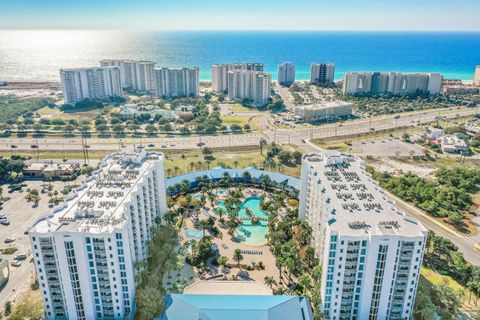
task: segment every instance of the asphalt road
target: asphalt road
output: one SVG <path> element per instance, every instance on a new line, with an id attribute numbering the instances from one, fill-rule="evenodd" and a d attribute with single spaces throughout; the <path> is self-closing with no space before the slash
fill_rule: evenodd
<path id="1" fill-rule="evenodd" d="M 153 144 L 152 149 L 189 149 L 198 147 L 198 143 L 201 142 L 210 147 L 229 147 L 258 145 L 261 138 L 265 138 L 268 142 L 301 144 L 303 140 L 317 138 L 339 137 L 390 129 L 398 127 L 415 126 L 434 121 L 439 116 L 445 119 L 474 115 L 480 112 L 479 108 L 455 108 L 453 109 L 445 109 L 431 110 L 400 115 L 398 118 L 394 115 L 329 124 L 309 128 L 305 127 L 300 127 L 292 129 L 277 129 L 268 124 L 267 120 L 262 118 L 263 132 L 243 134 L 230 134 L 211 136 L 179 136 L 175 135 L 158 137 L 141 138 L 90 138 L 86 140 L 91 150 L 116 151 L 128 148 L 134 144 L 142 144 L 149 149 L 148 144 Z M 28 138 L 16 138 L 16 137 L 0 139 L 0 150 L 33 150 L 30 146 L 38 142 L 39 150 L 44 151 L 78 151 L 82 150 L 82 142 L 80 137 L 74 138 L 51 137 L 38 139 Z"/>

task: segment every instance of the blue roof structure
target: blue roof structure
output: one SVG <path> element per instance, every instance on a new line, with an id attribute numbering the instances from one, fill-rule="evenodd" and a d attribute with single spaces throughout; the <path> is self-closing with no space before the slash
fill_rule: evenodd
<path id="1" fill-rule="evenodd" d="M 166 297 L 166 311 L 160 320 L 313 320 L 312 312 L 307 298 L 296 296 L 266 295 L 220 295 L 186 294 L 173 294 Z"/>
<path id="2" fill-rule="evenodd" d="M 299 190 L 301 183 L 300 179 L 294 177 L 279 173 L 268 171 L 260 170 L 254 167 L 246 167 L 248 168 L 240 169 L 216 168 L 210 170 L 198 171 L 182 175 L 169 178 L 166 179 L 166 188 L 182 182 L 185 180 L 189 181 L 191 187 L 195 187 L 197 182 L 195 179 L 202 176 L 207 176 L 210 180 L 217 181 L 223 179 L 226 171 L 234 180 L 242 181 L 244 172 L 249 172 L 252 178 L 252 182 L 261 184 L 264 176 L 269 176 L 272 181 L 285 186 L 285 189 L 294 189 Z"/>

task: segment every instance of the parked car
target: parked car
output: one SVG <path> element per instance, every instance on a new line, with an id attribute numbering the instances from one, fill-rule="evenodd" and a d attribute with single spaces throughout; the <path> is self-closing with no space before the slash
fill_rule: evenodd
<path id="1" fill-rule="evenodd" d="M 0 214 L 0 220 L 5 219 L 6 219 L 6 218 L 5 214 Z"/>
<path id="2" fill-rule="evenodd" d="M 23 260 L 25 260 L 27 258 L 27 254 L 25 253 L 19 253 L 19 255 L 18 253 L 14 259 L 18 261 Z"/>
<path id="3" fill-rule="evenodd" d="M 2 220 L 1 219 L 0 224 L 7 226 L 10 225 L 10 222 L 6 219 Z"/>
<path id="4" fill-rule="evenodd" d="M 16 239 L 13 237 L 8 237 L 10 238 L 6 238 L 4 241 L 4 243 L 10 243 L 15 241 Z"/>
<path id="5" fill-rule="evenodd" d="M 21 262 L 16 260 L 15 260 L 11 262 L 11 265 L 15 267 L 19 267 L 21 266 Z"/>

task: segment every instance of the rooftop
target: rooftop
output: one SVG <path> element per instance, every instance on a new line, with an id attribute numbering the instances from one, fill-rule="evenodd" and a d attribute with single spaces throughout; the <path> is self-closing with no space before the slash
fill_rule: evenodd
<path id="1" fill-rule="evenodd" d="M 333 101 L 329 102 L 325 102 L 307 105 L 298 105 L 294 107 L 297 109 L 303 109 L 318 110 L 332 108 L 341 107 L 345 107 L 350 106 L 348 107 L 353 107 L 353 103 L 342 101 Z"/>
<path id="2" fill-rule="evenodd" d="M 426 230 L 422 225 L 399 210 L 395 203 L 379 185 L 365 169 L 364 163 L 359 157 L 335 151 L 331 151 L 318 154 L 308 154 L 303 157 L 314 170 L 313 179 L 319 184 L 320 192 L 327 195 L 326 201 L 331 204 L 330 211 L 327 218 L 330 229 L 341 234 L 356 236 L 369 235 L 386 235 L 421 236 Z"/>
<path id="3" fill-rule="evenodd" d="M 200 319 L 217 320 L 288 320 L 299 319 L 312 320 L 313 318 L 307 299 L 303 297 L 272 295 L 267 296 L 245 295 L 201 295 L 179 294 L 172 294 L 166 298 L 166 310 L 164 315 L 159 319 L 166 320 L 196 320 Z"/>
<path id="4" fill-rule="evenodd" d="M 41 218 L 34 223 L 31 231 L 38 232 L 66 231 L 71 232 L 91 232 L 95 233 L 104 232 L 123 225 L 125 218 L 123 209 L 124 205 L 129 199 L 129 194 L 136 189 L 148 168 L 163 157 L 161 153 L 151 152 L 143 152 L 138 154 L 114 153 L 100 163 L 99 169 L 95 171 L 85 180 L 85 184 L 77 188 L 71 195 L 67 196 L 64 203 L 54 208 L 50 214 Z"/>

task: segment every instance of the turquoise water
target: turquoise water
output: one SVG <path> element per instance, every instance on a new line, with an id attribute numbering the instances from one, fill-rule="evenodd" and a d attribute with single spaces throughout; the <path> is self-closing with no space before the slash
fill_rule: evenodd
<path id="1" fill-rule="evenodd" d="M 211 65 L 215 63 L 240 62 L 260 62 L 265 64 L 266 71 L 273 73 L 273 80 L 277 77 L 276 70 L 278 64 L 284 61 L 290 61 L 296 64 L 297 80 L 309 79 L 309 66 L 311 62 L 334 62 L 336 66 L 335 78 L 340 79 L 345 71 L 420 71 L 439 72 L 450 78 L 460 78 L 466 80 L 472 80 L 475 65 L 480 63 L 480 32 L 301 32 L 217 31 L 138 32 L 97 30 L 0 30 L 0 80 L 59 80 L 59 68 L 74 67 L 97 66 L 100 59 L 144 59 L 156 62 L 161 66 L 199 66 L 201 80 L 211 80 Z"/>
<path id="2" fill-rule="evenodd" d="M 195 195 L 194 198 L 199 201 L 202 201 L 202 196 L 200 195 Z"/>
<path id="3" fill-rule="evenodd" d="M 267 241 L 265 236 L 268 232 L 268 225 L 267 221 L 260 220 L 258 224 L 252 224 L 250 219 L 246 220 L 242 220 L 242 224 L 237 230 L 238 233 L 242 238 L 241 242 L 251 245 L 264 245 Z M 239 218 L 250 218 L 246 211 L 247 208 L 253 212 L 255 216 L 259 218 L 268 219 L 268 213 L 264 212 L 260 207 L 261 199 L 260 197 L 249 197 L 244 200 L 240 207 L 239 214 Z M 225 205 L 223 200 L 218 200 L 217 203 L 218 207 L 226 211 Z"/>
<path id="4" fill-rule="evenodd" d="M 203 231 L 194 229 L 192 230 L 187 230 L 186 229 L 185 234 L 188 238 L 197 239 L 201 239 L 203 235 Z"/>

